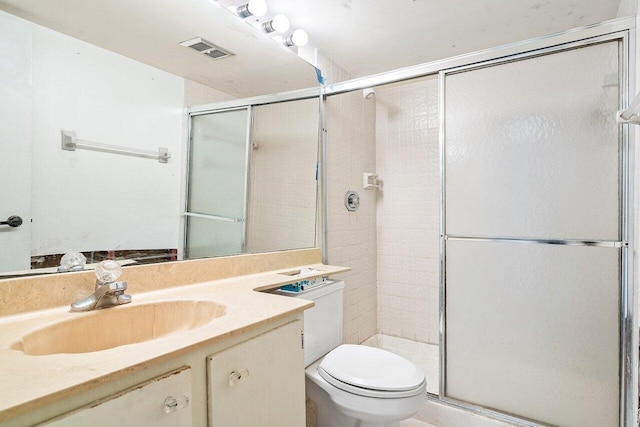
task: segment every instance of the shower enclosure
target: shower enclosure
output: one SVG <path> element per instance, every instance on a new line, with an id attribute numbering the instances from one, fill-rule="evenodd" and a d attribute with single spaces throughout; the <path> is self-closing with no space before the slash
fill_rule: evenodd
<path id="1" fill-rule="evenodd" d="M 323 87 L 321 98 L 321 174 L 323 227 L 321 244 L 326 262 L 352 267 L 346 280 L 344 341 L 353 343 L 370 342 L 395 347 L 398 339 L 415 345 L 414 361 L 436 363 L 440 369 L 427 367 L 429 403 L 417 417 L 437 424 L 434 402 L 522 426 L 631 426 L 635 423 L 633 377 L 637 372 L 637 327 L 634 323 L 633 251 L 635 247 L 632 131 L 615 122 L 616 111 L 626 106 L 631 86 L 634 19 L 620 19 L 551 36 Z M 258 104 L 311 97 L 315 90 L 263 97 Z M 344 192 L 356 190 L 360 195 L 360 208 L 354 212 L 344 209 Z M 363 190 L 363 173 L 377 173 L 381 189 Z M 363 98 L 362 89 L 375 87 L 375 98 Z"/>
<path id="2" fill-rule="evenodd" d="M 541 423 L 564 426 L 614 426 L 619 424 L 621 315 L 620 296 L 627 286 L 628 230 L 628 148 L 620 126 L 615 121 L 616 111 L 621 108 L 626 79 L 625 38 L 610 36 L 499 61 L 441 72 L 443 200 L 442 207 L 442 315 L 444 323 L 442 346 L 443 363 L 441 396 L 508 413 Z"/>
<path id="3" fill-rule="evenodd" d="M 350 152 L 360 147 L 344 136 L 356 133 L 331 110 L 346 106 L 368 110 L 368 105 L 348 97 L 352 90 L 374 86 L 376 95 L 374 121 L 360 119 L 351 125 L 375 127 L 376 168 L 357 172 L 375 172 L 384 185 L 376 193 L 377 309 L 377 336 L 364 342 L 399 352 L 425 368 L 431 399 L 522 426 L 629 426 L 632 419 L 633 317 L 634 295 L 631 256 L 632 175 L 627 128 L 615 122 L 616 111 L 626 106 L 629 87 L 629 32 L 614 24 L 590 28 L 588 37 L 558 36 L 559 41 L 539 40 L 470 57 L 424 65 L 421 80 L 417 67 L 333 86 L 327 92 L 327 144 L 330 149 Z M 439 378 L 434 376 L 432 346 L 439 344 Z M 433 246 L 439 247 L 439 278 L 433 276 Z M 439 317 L 433 320 L 434 287 L 439 285 Z M 339 262 L 339 254 L 329 240 L 329 262 Z M 439 231 L 431 230 L 439 215 Z M 418 416 L 430 422 L 426 412 Z"/>

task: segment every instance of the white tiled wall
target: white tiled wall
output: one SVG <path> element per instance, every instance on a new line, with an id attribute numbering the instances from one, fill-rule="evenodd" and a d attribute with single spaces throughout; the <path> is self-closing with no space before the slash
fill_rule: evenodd
<path id="1" fill-rule="evenodd" d="M 191 80 L 185 79 L 184 82 L 184 103 L 185 107 L 189 107 L 197 105 L 221 102 L 235 99 L 235 97 L 219 90 L 206 86 Z"/>
<path id="2" fill-rule="evenodd" d="M 361 91 L 328 97 L 327 116 L 329 147 L 329 263 L 351 266 L 353 271 L 346 276 L 344 342 L 359 343 L 377 333 L 400 337 L 427 343 L 438 344 L 438 309 L 439 287 L 438 280 L 439 203 L 438 102 L 438 86 L 436 77 L 377 88 L 375 99 L 365 100 Z M 329 83 L 334 83 L 348 79 L 350 75 L 337 64 L 320 56 L 317 63 Z M 363 190 L 362 185 L 362 172 L 376 172 L 383 182 L 383 190 Z M 353 189 L 360 194 L 361 206 L 356 213 L 348 213 L 344 206 L 344 193 Z"/>
<path id="3" fill-rule="evenodd" d="M 376 88 L 376 171 L 383 183 L 377 199 L 377 271 L 378 333 L 434 344 L 438 343 L 439 278 L 438 273 L 439 241 L 439 188 L 438 85 L 436 76 L 409 82 Z"/>
<path id="4" fill-rule="evenodd" d="M 328 169 L 328 259 L 331 264 L 351 267 L 352 271 L 339 277 L 346 282 L 344 294 L 344 324 L 343 341 L 347 343 L 359 343 L 376 333 L 376 234 L 375 230 L 376 214 L 376 193 L 362 188 L 362 173 L 375 171 L 375 106 L 373 102 L 364 100 L 360 91 L 328 97 L 327 104 L 328 148 L 329 150 Z M 360 208 L 354 212 L 348 212 L 344 204 L 345 193 L 350 190 L 358 191 L 360 198 Z"/>
<path id="5" fill-rule="evenodd" d="M 316 67 L 321 70 L 322 76 L 327 80 L 327 84 L 332 84 L 351 79 L 353 76 L 346 70 L 341 66 L 332 60 L 321 53 L 316 51 Z"/>
<path id="6" fill-rule="evenodd" d="M 249 201 L 247 221 L 247 251 L 251 253 L 298 248 L 315 247 L 316 203 L 316 167 L 318 147 L 318 122 L 319 103 L 317 98 L 312 99 L 256 106 L 253 113 L 253 121 L 252 148 L 249 174 L 250 178 Z"/>

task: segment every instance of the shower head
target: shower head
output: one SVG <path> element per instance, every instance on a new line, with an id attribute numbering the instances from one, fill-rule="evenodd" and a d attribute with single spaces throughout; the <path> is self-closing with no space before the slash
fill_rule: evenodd
<path id="1" fill-rule="evenodd" d="M 372 88 L 365 88 L 367 89 L 363 89 L 363 97 L 366 99 L 371 99 L 374 97 L 375 93 L 374 89 Z"/>

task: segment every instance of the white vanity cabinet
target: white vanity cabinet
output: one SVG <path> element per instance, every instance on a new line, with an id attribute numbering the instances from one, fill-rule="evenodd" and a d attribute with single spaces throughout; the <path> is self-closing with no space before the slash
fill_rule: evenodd
<path id="1" fill-rule="evenodd" d="M 187 427 L 192 425 L 191 398 L 191 370 L 188 366 L 153 379 L 144 383 L 61 416 L 39 425 L 43 427 L 103 427 L 124 426 L 139 427 L 143 426 L 166 427 Z"/>
<path id="2" fill-rule="evenodd" d="M 303 322 L 302 311 L 251 327 L 218 341 L 192 349 L 162 362 L 131 373 L 111 382 L 107 382 L 0 423 L 0 427 L 21 427 L 37 425 L 43 427 L 111 427 L 115 426 L 158 427 L 298 427 L 305 425 L 305 383 L 303 346 L 302 341 Z"/>
<path id="3" fill-rule="evenodd" d="M 208 407 L 210 427 L 299 427 L 305 425 L 305 382 L 302 337 L 303 324 L 301 320 L 297 320 L 211 355 L 207 359 L 208 381 Z"/>

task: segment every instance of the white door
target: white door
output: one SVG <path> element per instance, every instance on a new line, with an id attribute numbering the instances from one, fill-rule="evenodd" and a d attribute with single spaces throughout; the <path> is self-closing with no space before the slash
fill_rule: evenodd
<path id="1" fill-rule="evenodd" d="M 11 227 L 7 225 L 0 225 L 0 273 L 7 271 L 26 270 L 30 268 L 31 214 L 31 112 L 32 106 L 31 83 L 31 33 L 29 28 L 16 19 L 4 14 L 0 14 L 0 222 L 11 216 L 20 216 L 24 222 L 18 227 Z"/>
<path id="2" fill-rule="evenodd" d="M 187 218 L 185 258 L 198 258 L 216 256 L 236 255 L 245 252 L 245 234 L 249 145 L 249 130 L 251 113 L 248 108 L 192 116 L 190 142 Z"/>
<path id="3" fill-rule="evenodd" d="M 208 357 L 209 427 L 297 427 L 305 425 L 305 392 L 304 357 L 301 340 L 302 322 L 297 320 Z"/>
<path id="4" fill-rule="evenodd" d="M 620 80 L 621 41 L 616 40 L 445 75 L 445 203 L 444 232 L 445 326 L 446 361 L 444 394 L 448 397 L 548 424 L 566 427 L 620 426 L 620 313 L 622 262 L 624 248 L 621 170 L 625 153 L 620 143 L 620 127 L 613 118 L 620 105 L 620 87 L 608 83 Z"/>

